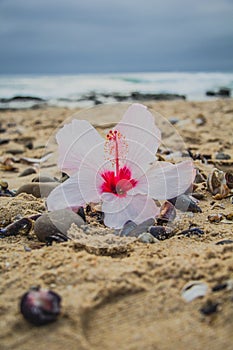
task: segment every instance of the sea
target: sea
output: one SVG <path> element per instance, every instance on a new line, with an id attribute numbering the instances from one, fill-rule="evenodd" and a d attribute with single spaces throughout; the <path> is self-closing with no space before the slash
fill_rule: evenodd
<path id="1" fill-rule="evenodd" d="M 216 96 L 207 96 L 205 92 L 209 91 L 216 92 L 223 87 L 229 89 L 232 97 L 233 87 L 233 72 L 150 72 L 145 73 L 84 74 L 70 75 L 0 75 L 0 109 L 28 108 L 37 107 L 43 104 L 51 106 L 59 106 L 73 108 L 86 106 L 90 106 L 98 100 L 98 103 L 103 103 L 114 102 L 114 96 L 130 96 L 133 92 L 138 92 L 142 94 L 174 94 L 185 95 L 186 99 L 190 101 L 202 101 L 216 98 Z"/>

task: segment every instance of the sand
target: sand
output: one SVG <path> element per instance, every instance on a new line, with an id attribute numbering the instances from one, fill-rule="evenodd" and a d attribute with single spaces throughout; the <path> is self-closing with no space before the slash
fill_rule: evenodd
<path id="1" fill-rule="evenodd" d="M 232 349 L 233 337 L 233 263 L 233 244 L 216 245 L 220 240 L 232 239 L 233 223 L 209 223 L 207 216 L 214 213 L 230 214 L 233 210 L 230 197 L 215 201 L 202 182 L 196 190 L 204 195 L 199 204 L 203 213 L 178 213 L 175 224 L 178 231 L 172 238 L 152 244 L 144 244 L 137 241 L 128 241 L 125 249 L 107 250 L 85 249 L 85 244 L 78 244 L 73 241 L 47 246 L 39 241 L 32 230 L 29 236 L 23 234 L 13 237 L 0 239 L 1 254 L 0 259 L 1 278 L 0 291 L 0 349 L 49 349 L 53 350 L 62 349 L 128 349 L 162 350 L 179 349 L 210 349 L 215 350 Z M 150 102 L 146 105 L 153 111 L 159 112 L 166 118 L 179 118 L 174 127 L 182 139 L 177 138 L 166 125 L 166 121 L 159 119 L 159 123 L 163 123 L 163 137 L 167 148 L 174 150 L 184 147 L 190 147 L 193 153 L 212 156 L 211 160 L 206 164 L 199 160 L 194 163 L 206 177 L 214 166 L 225 171 L 233 168 L 233 141 L 232 137 L 233 121 L 233 99 L 203 102 L 172 101 L 168 102 Z M 6 111 L 0 113 L 2 128 L 6 128 L 6 132 L 1 134 L 1 139 L 11 139 L 9 143 L 0 146 L 0 160 L 13 156 L 6 151 L 20 149 L 23 153 L 13 157 L 41 157 L 45 152 L 55 148 L 53 141 L 54 130 L 76 112 L 67 109 L 57 108 L 20 111 Z M 30 287 L 38 285 L 56 291 L 62 298 L 62 307 L 61 314 L 56 322 L 42 327 L 36 327 L 25 321 L 19 311 L 19 299 Z M 20 216 L 28 216 L 45 211 L 44 199 L 38 199 L 29 194 L 21 194 L 15 198 L 1 197 L 0 218 L 0 228 L 13 221 Z M 120 118 L 122 109 L 109 106 L 95 113 L 83 112 L 85 117 L 94 124 L 102 134 Z M 20 162 L 15 164 L 19 171 L 1 171 L 0 179 L 8 181 L 9 189 L 17 189 L 22 185 L 30 182 L 36 174 L 21 177 L 17 176 L 30 165 Z M 203 297 L 187 303 L 182 297 L 182 289 L 189 281 L 199 281 L 208 284 L 208 293 Z M 60 176 L 56 166 L 56 159 L 52 157 L 39 171 L 51 175 Z M 178 235 L 180 231 L 187 229 L 191 224 L 205 231 L 203 235 Z M 199 311 L 210 302 L 218 305 L 215 311 L 208 315 Z M 215 160 L 216 152 L 223 152 L 230 155 L 230 160 Z M 211 288 L 227 282 L 229 287 L 216 291 Z M 33 149 L 29 149 L 24 146 L 29 141 L 33 142 Z M 95 229 L 103 234 L 104 228 L 97 224 Z M 49 139 L 49 145 L 44 149 Z"/>

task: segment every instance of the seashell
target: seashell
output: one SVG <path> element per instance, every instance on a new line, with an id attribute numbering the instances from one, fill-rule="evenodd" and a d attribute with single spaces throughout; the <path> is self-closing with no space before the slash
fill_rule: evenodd
<path id="1" fill-rule="evenodd" d="M 160 241 L 153 236 L 153 235 L 148 232 L 145 232 L 141 234 L 138 237 L 138 241 L 139 241 L 143 243 L 155 243 Z"/>
<path id="2" fill-rule="evenodd" d="M 190 281 L 192 282 L 188 282 L 183 288 L 181 293 L 182 295 L 182 297 L 185 301 L 190 302 L 195 299 L 206 295 L 208 291 L 208 285 L 205 283 L 198 281 Z"/>
<path id="3" fill-rule="evenodd" d="M 227 186 L 231 189 L 233 189 L 233 173 L 232 171 L 228 171 L 227 173 L 226 171 L 225 178 Z"/>
<path id="4" fill-rule="evenodd" d="M 20 235 L 18 234 L 23 234 L 25 235 L 29 233 L 32 227 L 32 220 L 28 218 L 23 218 L 21 219 L 16 221 L 9 225 L 4 228 L 0 229 L 0 236 L 1 238 L 11 236 Z"/>
<path id="5" fill-rule="evenodd" d="M 214 223 L 219 223 L 222 219 L 223 221 L 224 216 L 221 214 L 212 214 L 208 215 L 208 218 L 209 222 Z"/>
<path id="6" fill-rule="evenodd" d="M 207 187 L 209 191 L 210 192 L 214 195 L 214 199 L 220 199 L 224 198 L 228 195 L 230 191 L 228 186 L 227 185 L 224 172 L 219 170 L 216 168 L 215 167 L 209 175 L 208 174 L 207 183 Z"/>
<path id="7" fill-rule="evenodd" d="M 176 216 L 176 210 L 174 206 L 171 202 L 167 201 L 165 201 L 161 207 L 160 209 L 160 213 L 158 217 L 157 216 L 157 221 L 159 225 L 165 223 L 170 222 L 174 220 Z"/>
<path id="8" fill-rule="evenodd" d="M 36 158 L 22 157 L 21 156 L 20 161 L 26 163 L 30 164 L 34 163 L 32 164 L 37 163 L 42 163 L 48 160 L 52 155 L 52 153 L 49 153 L 40 158 Z"/>
<path id="9" fill-rule="evenodd" d="M 34 325 L 39 326 L 47 324 L 55 321 L 60 313 L 61 297 L 56 293 L 52 291 L 44 289 L 40 289 L 40 287 L 35 287 L 37 288 L 33 288 L 22 296 L 20 303 L 20 310 L 25 319 Z"/>

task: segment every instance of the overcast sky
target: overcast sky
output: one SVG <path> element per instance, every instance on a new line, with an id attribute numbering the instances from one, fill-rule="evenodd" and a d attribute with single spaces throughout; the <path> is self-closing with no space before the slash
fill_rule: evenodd
<path id="1" fill-rule="evenodd" d="M 0 73 L 74 73 L 169 71 L 173 70 L 184 71 L 226 71 L 233 70 L 233 0 L 62 0 L 0 0 Z"/>

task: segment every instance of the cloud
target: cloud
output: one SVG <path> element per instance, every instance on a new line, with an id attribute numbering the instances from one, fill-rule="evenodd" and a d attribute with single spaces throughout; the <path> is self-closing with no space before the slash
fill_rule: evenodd
<path id="1" fill-rule="evenodd" d="M 112 70 L 116 71 L 180 69 L 186 70 L 199 69 L 208 69 L 208 61 L 212 69 L 232 69 L 233 56 L 232 49 L 233 30 L 231 16 L 233 8 L 232 0 L 198 0 L 194 1 L 182 0 L 146 0 L 142 1 L 130 0 L 86 0 L 82 2 L 75 0 L 68 0 L 61 2 L 54 0 L 1 0 L 0 5 L 0 43 L 1 47 L 0 66 L 0 73 L 19 72 L 23 73 L 50 72 L 73 73 L 88 71 L 105 71 Z"/>

